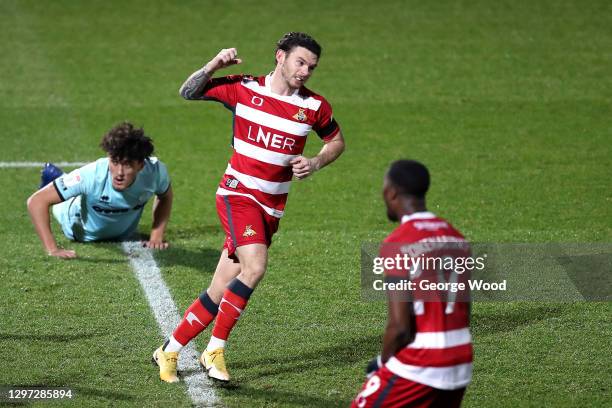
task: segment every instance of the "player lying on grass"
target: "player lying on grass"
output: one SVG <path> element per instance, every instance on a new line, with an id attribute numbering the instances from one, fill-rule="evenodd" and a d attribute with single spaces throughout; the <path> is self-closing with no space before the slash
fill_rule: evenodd
<path id="1" fill-rule="evenodd" d="M 165 344 L 154 352 L 154 360 L 160 367 L 160 379 L 169 382 L 178 382 L 176 367 L 179 350 L 214 321 L 211 338 L 200 360 L 210 377 L 223 381 L 229 381 L 224 355 L 225 345 L 230 333 L 246 306 L 252 293 L 265 274 L 268 258 L 268 248 L 282 218 L 292 177 L 303 179 L 337 159 L 344 150 L 344 140 L 338 125 L 333 118 L 330 104 L 321 96 L 304 87 L 319 62 L 322 47 L 307 34 L 293 32 L 285 35 L 277 44 L 275 70 L 268 75 L 256 77 L 245 75 L 211 78 L 215 71 L 241 62 L 234 48 L 224 49 L 202 68 L 192 74 L 181 87 L 180 93 L 187 100 L 214 100 L 222 103 L 233 112 L 233 154 L 222 178 L 216 193 L 217 212 L 226 235 L 220 259 L 209 287 L 192 304 L 186 311 L 183 319 Z M 325 144 L 317 156 L 308 159 L 302 155 L 308 133 L 313 129 Z"/>
<path id="2" fill-rule="evenodd" d="M 367 366 L 368 377 L 361 391 L 353 401 L 352 408 L 387 407 L 459 407 L 466 387 L 471 380 L 472 368 L 472 349 L 469 321 L 470 304 L 466 300 L 470 298 L 463 293 L 462 302 L 448 301 L 448 293 L 433 292 L 429 293 L 410 290 L 405 292 L 388 290 L 388 313 L 387 324 L 383 339 L 382 353 Z M 410 253 L 412 257 L 424 259 L 431 257 L 445 259 L 470 256 L 469 245 L 461 234 L 450 223 L 426 210 L 425 197 L 430 182 L 429 173 L 425 166 L 415 161 L 403 160 L 392 163 L 385 177 L 383 191 L 388 217 L 391 221 L 402 223 L 385 240 L 380 253 L 381 258 L 393 258 L 399 254 Z M 439 281 L 445 275 L 444 279 L 467 279 L 467 274 L 422 268 L 417 271 L 392 269 L 385 270 L 385 281 L 390 284 L 410 280 L 418 287 L 418 280 Z"/>
<path id="3" fill-rule="evenodd" d="M 150 238 L 143 243 L 147 248 L 164 249 L 169 245 L 164 240 L 164 232 L 170 217 L 173 195 L 166 166 L 155 157 L 150 157 L 154 150 L 152 140 L 144 134 L 143 129 L 134 128 L 132 124 L 124 122 L 111 129 L 103 138 L 100 145 L 108 156 L 66 174 L 51 164 L 46 164 L 42 173 L 41 188 L 27 199 L 27 207 L 32 221 L 45 250 L 49 255 L 61 258 L 75 258 L 77 254 L 73 250 L 58 248 L 50 227 L 49 207 L 60 225 L 66 237 L 79 242 L 123 240 L 131 237 L 135 232 L 147 201 L 154 195 L 152 228 Z"/>

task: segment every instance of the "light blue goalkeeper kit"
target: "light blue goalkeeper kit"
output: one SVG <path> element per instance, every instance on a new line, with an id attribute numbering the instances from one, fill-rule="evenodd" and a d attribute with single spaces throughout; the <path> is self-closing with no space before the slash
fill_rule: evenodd
<path id="1" fill-rule="evenodd" d="M 108 158 L 103 158 L 61 176 L 53 181 L 56 190 L 63 202 L 53 206 L 53 215 L 60 224 L 65 235 L 75 241 L 124 240 L 134 234 L 147 201 L 154 195 L 162 195 L 169 190 L 170 181 L 166 166 L 155 157 L 144 160 L 144 166 L 132 184 L 126 190 L 118 191 L 113 188 Z"/>

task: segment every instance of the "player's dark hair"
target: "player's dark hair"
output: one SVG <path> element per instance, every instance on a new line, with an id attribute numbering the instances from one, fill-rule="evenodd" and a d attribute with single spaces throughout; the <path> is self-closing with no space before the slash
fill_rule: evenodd
<path id="1" fill-rule="evenodd" d="M 120 162 L 127 161 L 137 161 L 142 162 L 147 158 L 151 156 L 154 150 L 152 139 L 145 135 L 143 128 L 135 128 L 130 122 L 124 122 L 117 125 L 105 134 L 99 146 L 113 159 Z"/>
<path id="2" fill-rule="evenodd" d="M 430 177 L 428 169 L 420 162 L 413 160 L 399 160 L 392 163 L 388 171 L 387 175 L 390 182 L 399 189 L 402 194 L 412 196 L 419 198 L 424 198 L 428 190 L 430 183 Z"/>
<path id="3" fill-rule="evenodd" d="M 312 37 L 307 34 L 300 32 L 289 32 L 284 35 L 277 43 L 276 51 L 281 50 L 286 51 L 284 52 L 289 53 L 296 47 L 301 47 L 305 48 L 315 54 L 319 58 L 320 58 L 322 51 L 321 47 Z"/>

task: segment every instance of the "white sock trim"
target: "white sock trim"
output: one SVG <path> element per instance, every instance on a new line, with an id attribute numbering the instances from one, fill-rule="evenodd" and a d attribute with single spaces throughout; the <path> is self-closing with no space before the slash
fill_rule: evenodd
<path id="1" fill-rule="evenodd" d="M 211 336 L 210 340 L 206 348 L 206 351 L 210 352 L 215 350 L 216 349 L 221 348 L 225 348 L 226 340 L 224 340 L 214 337 L 216 336 Z"/>
<path id="2" fill-rule="evenodd" d="M 168 338 L 168 343 L 164 351 L 167 352 L 179 352 L 184 346 L 177 341 L 173 336 L 170 336 L 169 340 Z"/>

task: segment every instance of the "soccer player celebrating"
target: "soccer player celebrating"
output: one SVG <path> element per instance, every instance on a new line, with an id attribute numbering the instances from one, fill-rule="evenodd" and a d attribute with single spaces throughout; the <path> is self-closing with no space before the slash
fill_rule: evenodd
<path id="1" fill-rule="evenodd" d="M 268 259 L 268 248 L 282 218 L 292 177 L 303 179 L 337 159 L 344 150 L 344 140 L 329 103 L 321 96 L 304 87 L 319 62 L 321 47 L 314 39 L 304 33 L 290 32 L 278 41 L 275 55 L 276 65 L 273 72 L 265 76 L 236 75 L 212 78 L 216 71 L 242 62 L 235 48 L 223 49 L 202 68 L 193 73 L 181 87 L 180 94 L 187 100 L 214 100 L 222 103 L 233 112 L 233 153 L 217 190 L 216 201 L 217 211 L 226 236 L 219 262 L 209 287 L 193 303 L 186 311 L 183 319 L 165 344 L 154 352 L 153 359 L 160 367 L 160 379 L 169 382 L 178 382 L 176 367 L 179 351 L 214 320 L 211 340 L 199 360 L 211 378 L 229 382 L 224 355 L 225 345 L 230 333 L 246 306 L 253 291 L 264 275 Z M 325 144 L 316 157 L 308 158 L 302 155 L 307 136 L 311 129 L 315 131 Z"/>
<path id="2" fill-rule="evenodd" d="M 27 208 L 38 235 L 47 253 L 57 258 L 76 258 L 76 253 L 72 250 L 58 248 L 50 227 L 49 207 L 52 207 L 53 215 L 60 224 L 66 237 L 72 240 L 81 242 L 119 240 L 127 239 L 135 232 L 147 201 L 154 195 L 152 228 L 150 238 L 142 244 L 152 249 L 166 249 L 169 245 L 163 239 L 171 211 L 173 195 L 166 166 L 155 157 L 150 157 L 154 150 L 152 140 L 144 134 L 143 129 L 134 128 L 132 124 L 125 122 L 116 126 L 104 136 L 100 145 L 108 156 L 66 174 L 49 162 L 43 169 L 41 187 L 27 201 Z"/>
<path id="3" fill-rule="evenodd" d="M 353 401 L 352 408 L 381 407 L 459 407 L 466 387 L 471 380 L 472 366 L 472 347 L 469 326 L 469 315 L 470 305 L 464 291 L 457 303 L 446 293 L 442 293 L 444 299 L 438 297 L 439 292 L 429 294 L 421 293 L 417 290 L 395 291 L 388 290 L 388 318 L 383 340 L 382 353 L 367 366 L 368 377 L 361 391 Z M 429 172 L 421 163 L 409 160 L 402 160 L 392 163 L 385 177 L 383 195 L 390 221 L 401 221 L 401 225 L 385 239 L 381 252 L 382 258 L 392 258 L 399 254 L 408 252 L 421 261 L 434 258 L 445 259 L 470 256 L 469 245 L 461 234 L 449 223 L 426 210 L 425 196 L 430 184 Z M 439 280 L 443 272 L 434 268 L 422 267 L 408 273 L 394 266 L 385 272 L 385 282 L 399 283 L 402 278 L 417 281 L 431 278 Z"/>

